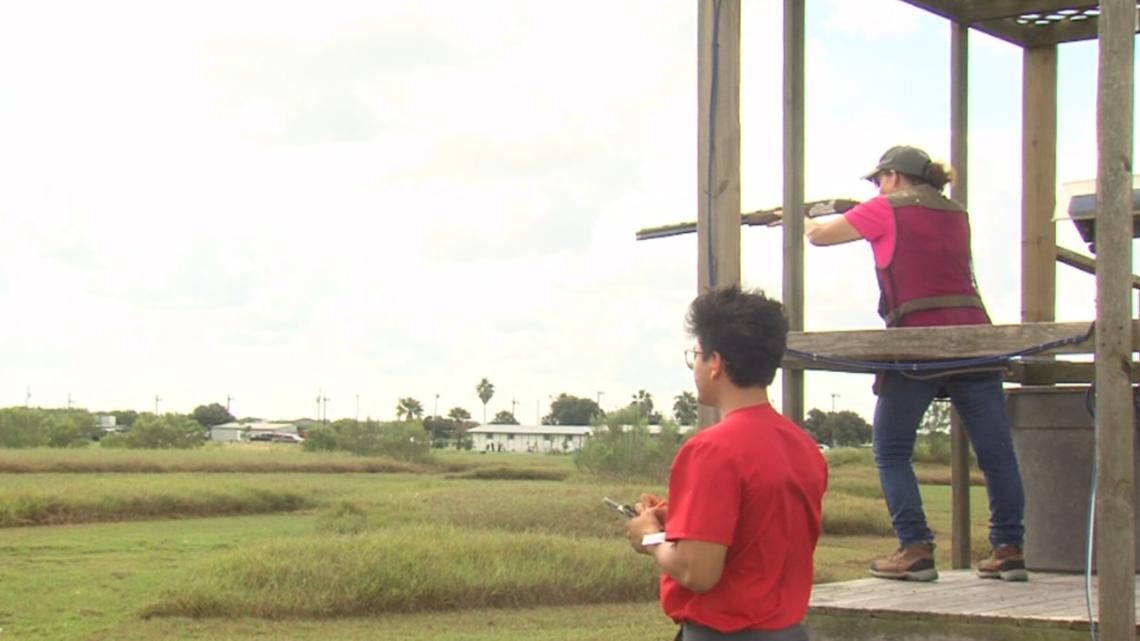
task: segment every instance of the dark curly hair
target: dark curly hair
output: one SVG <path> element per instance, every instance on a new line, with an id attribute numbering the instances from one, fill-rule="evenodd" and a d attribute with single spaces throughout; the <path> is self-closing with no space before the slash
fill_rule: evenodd
<path id="1" fill-rule="evenodd" d="M 739 285 L 703 292 L 692 301 L 687 317 L 687 331 L 698 340 L 702 353 L 700 357 L 706 359 L 714 352 L 720 353 L 726 364 L 726 371 L 731 381 L 738 387 L 769 386 L 782 360 L 786 344 L 788 325 L 782 304 L 757 290 L 741 290 Z"/>

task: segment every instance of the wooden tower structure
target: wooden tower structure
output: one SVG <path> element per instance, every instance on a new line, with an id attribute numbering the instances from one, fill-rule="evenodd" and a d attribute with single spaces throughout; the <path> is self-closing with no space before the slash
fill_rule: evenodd
<path id="1" fill-rule="evenodd" d="M 804 207 L 805 0 L 783 0 L 783 297 L 791 327 L 788 346 L 809 352 L 869 360 L 933 359 L 998 354 L 1081 333 L 1088 323 L 1055 323 L 1055 262 L 1058 258 L 1054 233 L 1057 126 L 1057 48 L 1063 42 L 1099 39 L 1097 164 L 1095 361 L 1091 367 L 1059 363 L 1020 368 L 1015 376 L 1022 382 L 1067 382 L 1096 380 L 1097 537 L 1100 639 L 1136 639 L 1135 586 L 1133 355 L 1140 335 L 1131 315 L 1132 171 L 1134 70 L 1134 43 L 1138 17 L 1136 0 L 900 0 L 951 22 L 951 162 L 959 178 L 950 195 L 967 203 L 968 93 L 968 32 L 974 28 L 1023 48 L 1023 108 L 1021 242 L 1021 321 L 1020 325 L 883 329 L 851 332 L 806 332 L 804 326 Z M 698 220 L 699 290 L 740 282 L 740 0 L 699 0 Z M 954 434 L 954 566 L 969 565 L 967 453 L 963 429 Z M 782 408 L 787 417 L 803 421 L 803 369 L 820 365 L 788 358 L 784 363 Z M 1064 351 L 1093 353 L 1091 340 Z M 702 409 L 702 422 L 712 418 Z"/>

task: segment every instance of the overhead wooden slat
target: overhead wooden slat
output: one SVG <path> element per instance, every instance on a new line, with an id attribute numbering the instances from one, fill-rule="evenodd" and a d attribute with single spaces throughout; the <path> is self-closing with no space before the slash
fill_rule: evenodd
<path id="1" fill-rule="evenodd" d="M 984 22 L 1001 18 L 1013 18 L 1028 14 L 1039 13 L 1050 13 L 1065 9 L 1073 9 L 1094 7 L 1098 3 L 1085 0 L 958 0 L 956 9 L 963 17 L 965 21 L 970 23 Z"/>

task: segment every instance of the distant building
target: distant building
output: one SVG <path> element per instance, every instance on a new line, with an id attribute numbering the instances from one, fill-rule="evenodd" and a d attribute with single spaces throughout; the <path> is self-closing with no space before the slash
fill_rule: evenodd
<path id="1" fill-rule="evenodd" d="M 592 430 L 589 426 L 546 425 L 535 426 L 484 424 L 467 430 L 466 434 L 472 438 L 472 450 L 477 451 L 497 451 L 531 453 L 573 452 L 581 449 Z"/>
<path id="2" fill-rule="evenodd" d="M 249 441 L 251 436 L 258 434 L 286 433 L 293 434 L 298 434 L 297 425 L 289 423 L 254 422 L 231 422 L 210 427 L 210 440 L 218 442 L 234 442 Z"/>

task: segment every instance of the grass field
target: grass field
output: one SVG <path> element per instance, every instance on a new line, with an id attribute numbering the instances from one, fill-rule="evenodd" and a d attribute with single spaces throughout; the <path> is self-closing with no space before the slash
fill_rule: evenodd
<path id="1" fill-rule="evenodd" d="M 43 640 L 155 639 L 566 639 L 669 638 L 673 627 L 657 610 L 654 569 L 627 548 L 621 522 L 599 502 L 602 495 L 629 500 L 644 490 L 662 492 L 664 487 L 601 483 L 577 473 L 570 457 L 442 452 L 431 465 L 393 471 L 374 461 L 264 447 L 215 449 L 196 452 L 0 451 L 0 469 L 25 468 L 1 473 L 0 526 L 0 638 Z M 833 467 L 831 487 L 825 503 L 825 534 L 816 555 L 819 582 L 864 576 L 867 561 L 894 548 L 873 468 L 862 452 Z M 923 488 L 932 525 L 944 542 L 949 538 L 949 487 L 931 484 Z M 21 499 L 25 505 L 54 505 L 52 526 L 2 520 Z M 975 508 L 974 547 L 984 549 L 984 510 Z M 983 488 L 973 488 L 974 505 L 985 506 Z M 924 465 L 920 472 L 937 479 L 944 470 Z M 942 565 L 948 568 L 948 545 L 938 550 Z"/>

